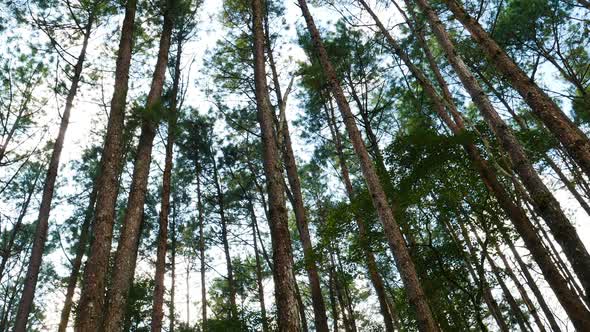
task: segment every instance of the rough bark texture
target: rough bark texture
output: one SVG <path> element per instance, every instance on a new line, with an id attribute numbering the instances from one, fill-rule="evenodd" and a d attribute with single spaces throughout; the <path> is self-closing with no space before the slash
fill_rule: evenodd
<path id="1" fill-rule="evenodd" d="M 258 119 L 261 129 L 263 148 L 263 159 L 269 202 L 269 220 L 273 249 L 273 270 L 276 302 L 278 314 L 278 327 L 280 331 L 296 332 L 300 330 L 300 320 L 298 316 L 298 308 L 294 286 L 295 280 L 292 271 L 293 264 L 287 213 L 281 169 L 278 164 L 279 152 L 275 143 L 276 141 L 273 126 L 273 117 L 266 78 L 264 47 L 265 39 L 263 24 L 263 16 L 264 8 L 262 0 L 251 0 L 252 12 L 254 44 L 253 50 L 254 57 L 255 92 L 258 114 Z"/>
<path id="2" fill-rule="evenodd" d="M 164 288 L 164 281 L 166 262 L 166 252 L 168 241 L 168 227 L 170 204 L 171 178 L 173 163 L 173 154 L 175 138 L 176 122 L 177 117 L 176 112 L 180 79 L 180 65 L 182 50 L 182 40 L 177 43 L 177 50 L 175 62 L 173 83 L 171 93 L 171 97 L 170 114 L 168 114 L 168 133 L 166 145 L 161 198 L 161 208 L 159 216 L 159 229 L 157 243 L 157 252 L 155 278 L 154 276 L 155 284 L 152 309 L 152 313 L 151 332 L 160 332 L 162 328 L 164 314 L 163 310 L 165 286 Z"/>
<path id="3" fill-rule="evenodd" d="M 66 331 L 73 303 L 73 297 L 75 292 L 78 279 L 83 258 L 86 252 L 88 241 L 90 234 L 91 223 L 94 213 L 98 187 L 93 184 L 93 189 L 90 195 L 88 205 L 86 209 L 83 223 L 80 229 L 80 232 L 76 255 L 73 261 L 67 287 L 66 294 L 61 314 L 60 322 L 58 328 L 58 332 L 64 332 Z"/>
<path id="4" fill-rule="evenodd" d="M 87 260 L 75 327 L 76 332 L 96 332 L 102 320 L 105 285 L 112 239 L 113 227 L 115 219 L 115 208 L 119 187 L 118 178 L 123 152 L 123 136 L 125 109 L 128 88 L 129 72 L 132 51 L 134 26 L 136 9 L 136 0 L 128 0 L 122 27 L 115 73 L 114 93 L 112 98 L 103 152 L 101 158 L 101 162 L 96 184 L 100 189 L 98 193 L 89 256 Z"/>
<path id="5" fill-rule="evenodd" d="M 590 257 L 573 226 L 564 214 L 555 198 L 542 181 L 532 166 L 523 149 L 509 127 L 500 117 L 493 107 L 473 75 L 458 55 L 450 38 L 439 18 L 425 0 L 416 0 L 429 21 L 435 35 L 446 55 L 475 104 L 480 110 L 484 118 L 500 141 L 504 149 L 509 155 L 514 171 L 519 175 L 529 192 L 537 210 L 543 217 L 549 226 L 556 240 L 560 244 L 586 289 L 590 288 Z"/>
<path id="6" fill-rule="evenodd" d="M 87 49 L 93 23 L 95 13 L 91 12 L 83 33 L 84 35 L 81 49 L 75 65 L 71 83 L 66 99 L 65 107 L 63 112 L 58 134 L 54 145 L 45 179 L 41 202 L 39 210 L 31 254 L 17 313 L 15 320 L 14 332 L 25 332 L 30 311 L 33 301 L 44 250 L 47 237 L 49 217 L 58 170 L 66 132 L 69 124 L 69 119 L 81 77 Z"/>
<path id="7" fill-rule="evenodd" d="M 383 225 L 384 231 L 402 277 L 410 303 L 417 314 L 418 325 L 421 331 L 438 331 L 438 326 L 434 319 L 418 277 L 418 275 L 402 236 L 399 226 L 396 222 L 374 167 L 355 122 L 354 116 L 347 101 L 343 91 L 337 79 L 336 73 L 331 64 L 317 28 L 310 13 L 305 0 L 298 0 L 301 9 L 324 71 L 327 77 L 328 84 L 341 112 L 346 128 L 355 151 L 360 160 L 361 168 L 376 210 Z"/>
<path id="8" fill-rule="evenodd" d="M 579 165 L 590 177 L 590 140 L 561 110 L 549 96 L 532 80 L 528 76 L 487 33 L 475 19 L 470 16 L 456 0 L 444 0 L 448 7 L 468 31 L 484 52 L 495 67 L 523 98 L 537 116 L 563 145 L 570 155 Z"/>
<path id="9" fill-rule="evenodd" d="M 285 118 L 286 106 L 286 99 L 288 96 L 288 89 L 283 97 L 275 64 L 270 45 L 269 31 L 266 31 L 266 47 L 268 52 L 274 88 L 279 106 L 280 117 L 279 121 L 280 125 L 279 135 L 282 135 L 283 160 L 287 175 L 289 185 L 293 199 L 292 204 L 303 250 L 306 271 L 308 275 L 309 284 L 311 291 L 312 305 L 314 312 L 314 317 L 315 327 L 318 332 L 328 332 L 329 330 L 324 299 L 321 292 L 320 279 L 314 250 L 309 231 L 308 222 L 302 194 L 301 185 L 294 153 L 291 140 L 288 123 Z"/>
<path id="10" fill-rule="evenodd" d="M 136 155 L 128 203 L 120 238 L 115 256 L 115 261 L 111 283 L 107 297 L 108 302 L 105 309 L 105 317 L 103 325 L 104 331 L 114 332 L 122 330 L 127 297 L 134 276 L 136 252 L 143 218 L 143 211 L 151 160 L 151 155 L 157 124 L 148 114 L 142 121 L 141 132 Z M 160 42 L 158 56 L 146 105 L 146 113 L 158 112 L 157 108 L 160 104 L 165 78 L 171 35 L 173 27 L 173 12 L 171 6 L 175 0 L 168 0 L 166 5 L 163 28 L 160 37 Z"/>

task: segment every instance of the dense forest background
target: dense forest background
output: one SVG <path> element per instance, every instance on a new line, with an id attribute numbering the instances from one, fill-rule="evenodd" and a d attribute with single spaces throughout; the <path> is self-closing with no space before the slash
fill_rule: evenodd
<path id="1" fill-rule="evenodd" d="M 335 1 L 210 0 L 0 0 L 0 331 L 388 331 L 590 331 L 590 2 L 583 0 L 350 0 Z"/>

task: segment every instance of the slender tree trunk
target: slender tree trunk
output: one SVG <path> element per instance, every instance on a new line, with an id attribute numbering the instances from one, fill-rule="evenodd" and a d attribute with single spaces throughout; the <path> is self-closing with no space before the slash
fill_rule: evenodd
<path id="1" fill-rule="evenodd" d="M 527 284 L 535 296 L 549 323 L 551 327 L 552 331 L 559 332 L 561 331 L 559 324 L 558 324 L 552 311 L 549 307 L 545 300 L 545 297 L 540 290 L 537 285 L 537 283 L 531 274 L 527 265 L 522 259 L 520 255 L 517 251 L 512 241 L 502 229 L 501 234 L 504 241 L 509 247 L 513 255 L 519 266 L 521 271 L 525 277 Z"/>
<path id="2" fill-rule="evenodd" d="M 447 58 L 455 70 L 476 106 L 480 109 L 481 113 L 500 141 L 504 150 L 508 153 L 515 171 L 519 175 L 530 194 L 535 204 L 535 208 L 545 220 L 549 226 L 557 242 L 560 243 L 565 253 L 583 284 L 585 289 L 590 290 L 590 256 L 579 237 L 574 227 L 564 214 L 558 202 L 542 181 L 525 154 L 524 150 L 509 127 L 497 113 L 482 89 L 463 61 L 457 54 L 450 37 L 436 14 L 425 0 L 418 0 L 418 3 L 426 15 L 439 42 L 446 54 Z M 590 317 L 584 320 L 590 321 Z"/>
<path id="3" fill-rule="evenodd" d="M 506 274 L 508 275 L 513 282 L 517 288 L 530 313 L 533 317 L 539 331 L 544 332 L 546 331 L 545 327 L 538 313 L 537 309 L 532 301 L 529 296 L 521 282 L 515 274 L 506 257 L 500 249 L 496 243 L 495 245 L 495 250 L 498 255 L 501 259 L 504 265 Z"/>
<path id="4" fill-rule="evenodd" d="M 142 121 L 141 132 L 137 150 L 131 186 L 126 213 L 117 250 L 115 256 L 115 263 L 112 275 L 112 280 L 107 297 L 108 301 L 105 311 L 105 318 L 103 324 L 103 330 L 111 332 L 121 331 L 123 322 L 128 293 L 133 279 L 135 263 L 133 254 L 137 249 L 138 240 L 140 235 L 140 230 L 143 219 L 143 211 L 151 160 L 151 155 L 157 123 L 147 115 Z M 157 112 L 156 108 L 160 103 L 165 79 L 171 36 L 173 28 L 175 0 L 168 0 L 165 8 L 163 29 L 160 38 L 160 44 L 157 61 L 153 75 L 151 88 L 147 99 L 146 108 L 148 112 Z"/>
<path id="5" fill-rule="evenodd" d="M 268 28 L 268 19 L 266 16 L 265 23 L 266 30 L 265 37 L 266 45 L 272 76 L 272 82 L 273 82 L 280 114 L 279 125 L 280 126 L 278 135 L 282 135 L 279 139 L 282 143 L 283 154 L 282 154 L 289 184 L 293 197 L 293 208 L 303 250 L 306 271 L 308 276 L 314 313 L 315 329 L 320 332 L 329 332 L 325 305 L 321 290 L 319 274 L 312 242 L 310 236 L 307 217 L 302 195 L 301 186 L 290 135 L 288 123 L 285 118 L 286 108 L 286 103 L 290 87 L 287 90 L 284 96 L 281 92 L 278 74 L 274 60 Z"/>
<path id="6" fill-rule="evenodd" d="M 155 277 L 154 276 L 155 283 L 152 312 L 151 331 L 158 332 L 162 331 L 164 313 L 163 310 L 165 286 L 164 285 L 164 279 L 166 267 L 166 251 L 168 243 L 168 218 L 170 206 L 170 201 L 171 179 L 173 163 L 173 154 L 175 138 L 177 104 L 180 79 L 180 65 L 182 50 L 182 40 L 179 40 L 177 47 L 171 96 L 170 114 L 168 114 L 168 132 L 165 155 L 165 164 L 163 174 L 161 201 L 161 208 L 159 216 L 159 225 L 156 266 Z"/>
<path id="7" fill-rule="evenodd" d="M 73 303 L 73 299 L 82 263 L 82 260 L 86 252 L 88 240 L 90 235 L 91 223 L 93 217 L 97 194 L 97 186 L 93 184 L 93 189 L 90 195 L 88 205 L 85 212 L 84 221 L 80 229 L 80 232 L 76 255 L 73 261 L 70 275 L 68 279 L 67 289 L 63 307 L 61 314 L 60 322 L 58 328 L 58 332 L 64 332 L 66 331 Z"/>
<path id="8" fill-rule="evenodd" d="M 170 295 L 169 318 L 169 332 L 175 332 L 175 303 L 176 281 L 176 250 L 177 246 L 176 223 L 176 216 L 175 203 L 173 200 L 172 204 L 172 208 L 171 233 L 171 249 L 170 247 L 171 255 L 171 282 Z"/>
<path id="9" fill-rule="evenodd" d="M 305 310 L 305 305 L 303 301 L 302 297 L 297 281 L 295 277 L 295 271 L 293 271 L 293 277 L 295 281 L 295 289 L 299 315 L 301 322 L 301 330 L 305 332 L 309 331 L 307 322 L 307 318 Z"/>
<path id="10" fill-rule="evenodd" d="M 121 166 L 123 153 L 124 123 L 126 100 L 128 88 L 129 72 L 132 51 L 134 26 L 137 0 L 127 0 L 125 15 L 123 22 L 116 65 L 114 89 L 108 121 L 107 130 L 96 185 L 99 189 L 97 200 L 89 255 L 87 260 L 75 327 L 76 332 L 96 332 L 102 321 L 105 285 L 112 240 L 113 228 L 115 220 L 115 209 L 119 187 L 118 179 Z"/>
<path id="11" fill-rule="evenodd" d="M 336 286 L 332 268 L 330 266 L 329 271 L 329 296 L 330 300 L 333 319 L 333 330 L 334 332 L 338 332 L 339 330 L 338 326 L 339 316 L 337 308 L 336 297 L 335 292 L 336 294 Z"/>
<path id="12" fill-rule="evenodd" d="M 227 221 L 225 215 L 225 199 L 220 184 L 217 165 L 215 160 L 213 160 L 213 166 L 215 187 L 217 192 L 217 202 L 219 206 L 219 210 L 221 226 L 221 237 L 223 245 L 227 270 L 227 278 L 229 291 L 230 317 L 237 320 L 238 316 L 236 300 L 236 291 L 233 273 L 233 269 L 229 245 L 228 236 Z"/>
<path id="13" fill-rule="evenodd" d="M 201 174 L 199 169 L 197 172 L 197 206 L 198 210 L 199 232 L 199 241 L 200 263 L 201 291 L 202 313 L 202 330 L 205 332 L 207 331 L 207 308 L 206 285 L 206 264 L 205 249 L 204 226 L 204 215 L 203 206 L 201 198 L 201 188 L 200 186 Z M 199 165 L 196 165 L 198 170 Z"/>
<path id="14" fill-rule="evenodd" d="M 488 262 L 496 279 L 498 282 L 514 316 L 522 332 L 523 331 L 531 331 L 532 329 L 529 324 L 520 307 L 512 295 L 505 282 L 502 276 L 498 267 L 492 258 L 487 251 L 484 243 L 479 236 L 476 231 L 472 224 L 470 224 L 471 231 L 474 235 L 478 243 L 482 250 L 484 255 Z"/>
<path id="15" fill-rule="evenodd" d="M 470 16 L 456 0 L 444 0 L 448 7 L 453 13 L 455 18 L 461 22 L 488 57 L 495 67 L 520 95 L 547 127 L 563 145 L 570 155 L 580 166 L 586 174 L 590 176 L 590 139 L 570 120 L 547 94 L 532 80 L 528 76 L 487 33 L 475 19 Z M 419 0 L 420 4 L 426 0 Z"/>
<path id="16" fill-rule="evenodd" d="M 384 320 L 385 330 L 388 332 L 394 332 L 394 321 L 399 331 L 400 327 L 393 308 L 388 305 L 387 297 L 383 281 L 379 273 L 374 254 L 371 250 L 367 237 L 367 228 L 365 220 L 362 219 L 361 216 L 355 213 L 354 218 L 358 228 L 359 234 L 359 241 L 365 255 L 366 263 L 370 279 L 378 298 L 380 306 L 380 310 Z M 342 146 L 342 140 L 339 132 L 336 126 L 335 119 L 332 108 L 325 107 L 327 115 L 328 125 L 334 142 L 338 158 L 342 180 L 344 184 L 349 201 L 352 203 L 354 198 L 354 193 L 352 183 L 350 179 L 350 173 L 346 161 Z"/>
<path id="17" fill-rule="evenodd" d="M 327 77 L 329 85 L 338 105 L 355 151 L 361 162 L 361 168 L 369 190 L 375 208 L 383 225 L 385 234 L 395 258 L 411 304 L 416 311 L 419 329 L 423 331 L 438 331 L 438 327 L 434 319 L 418 277 L 415 267 L 412 261 L 399 227 L 395 220 L 384 191 L 355 122 L 354 117 L 336 75 L 323 44 L 319 33 L 311 16 L 305 0 L 299 0 L 298 2 L 302 10 L 317 53 L 318 53 L 323 70 Z"/>
<path id="18" fill-rule="evenodd" d="M 28 268 L 15 322 L 14 332 L 25 332 L 34 296 L 46 241 L 47 237 L 49 217 L 58 170 L 66 132 L 69 124 L 70 115 L 81 78 L 88 44 L 95 17 L 95 9 L 93 9 L 85 26 L 83 41 L 81 50 L 77 59 L 70 87 L 66 98 L 66 102 L 59 129 L 58 135 L 55 142 L 45 180 L 36 228 Z"/>
<path id="19" fill-rule="evenodd" d="M 589 216 L 590 216 L 590 207 L 586 201 L 577 190 L 575 184 L 567 178 L 561 169 L 549 155 L 548 153 L 544 153 L 543 158 L 550 167 L 555 173 L 570 192 Z M 516 122 L 521 130 L 527 130 L 528 127 L 521 117 L 519 117 L 505 99 L 493 85 L 481 72 L 476 69 L 474 69 L 482 81 L 501 102 Z"/>
<path id="20" fill-rule="evenodd" d="M 269 202 L 269 223 L 273 247 L 273 270 L 276 302 L 278 313 L 278 323 L 279 331 L 299 331 L 301 324 L 297 311 L 297 304 L 291 244 L 288 226 L 288 218 L 284 195 L 285 190 L 283 183 L 281 168 L 278 162 L 279 154 L 276 144 L 276 139 L 273 127 L 273 117 L 266 78 L 265 61 L 265 37 L 263 25 L 263 16 L 264 8 L 262 0 L 252 0 L 251 4 L 252 8 L 252 31 L 254 39 L 253 48 L 254 58 L 255 92 L 258 114 L 258 119 L 261 129 L 263 148 L 263 159 Z"/>
<path id="21" fill-rule="evenodd" d="M 257 222 L 255 213 L 253 203 L 250 197 L 248 195 L 248 207 L 250 216 L 251 216 L 253 244 L 255 260 L 256 264 L 256 278 L 258 290 L 258 297 L 260 304 L 263 332 L 270 332 L 267 319 L 265 303 L 263 284 L 263 279 L 261 261 L 260 256 L 258 250 L 257 235 L 256 228 Z"/>
<path id="22" fill-rule="evenodd" d="M 12 252 L 16 238 L 21 229 L 23 220 L 27 212 L 32 198 L 35 192 L 39 178 L 40 178 L 42 171 L 36 173 L 35 179 L 26 196 L 25 200 L 22 205 L 21 210 L 17 219 L 10 234 L 10 236 L 6 244 L 2 250 L 2 259 L 0 263 L 0 281 L 4 275 L 5 269 Z"/>

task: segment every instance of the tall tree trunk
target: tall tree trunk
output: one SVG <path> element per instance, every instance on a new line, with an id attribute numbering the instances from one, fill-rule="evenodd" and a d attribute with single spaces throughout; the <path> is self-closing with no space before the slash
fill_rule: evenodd
<path id="1" fill-rule="evenodd" d="M 175 332 L 175 303 L 176 281 L 176 258 L 177 246 L 176 223 L 176 214 L 175 203 L 173 200 L 172 205 L 172 215 L 170 235 L 171 237 L 171 249 L 170 247 L 171 255 L 171 282 L 170 295 L 169 318 L 169 332 Z"/>
<path id="2" fill-rule="evenodd" d="M 283 156 L 283 160 L 286 171 L 289 184 L 293 197 L 292 204 L 303 250 L 306 271 L 308 275 L 309 284 L 311 291 L 312 304 L 314 312 L 315 329 L 320 332 L 328 332 L 329 330 L 324 299 L 322 295 L 316 257 L 309 232 L 308 221 L 302 195 L 301 186 L 290 135 L 288 121 L 286 121 L 286 105 L 287 99 L 291 85 L 287 89 L 285 95 L 282 94 L 280 83 L 272 50 L 267 15 L 265 17 L 265 38 L 274 89 L 279 107 L 279 141 L 282 141 Z"/>
<path id="3" fill-rule="evenodd" d="M 152 311 L 151 332 L 160 332 L 162 328 L 164 314 L 163 310 L 165 285 L 164 284 L 164 279 L 166 267 L 166 251 L 168 243 L 168 218 L 170 206 L 170 201 L 171 179 L 173 163 L 173 155 L 177 117 L 176 112 L 180 79 L 180 65 L 182 50 L 182 39 L 177 42 L 177 50 L 174 69 L 174 75 L 171 96 L 170 112 L 168 115 L 168 133 L 165 152 L 165 162 L 163 176 L 161 199 L 161 208 L 159 216 L 159 229 L 157 243 L 157 250 L 156 269 L 154 278 L 155 282 Z"/>
<path id="4" fill-rule="evenodd" d="M 66 294 L 61 314 L 60 322 L 58 328 L 58 332 L 64 332 L 66 331 L 73 303 L 73 299 L 82 263 L 82 260 L 87 250 L 87 245 L 91 229 L 91 222 L 94 214 L 94 210 L 96 202 L 97 192 L 98 187 L 93 183 L 93 188 L 89 198 L 89 202 L 85 212 L 84 220 L 80 230 L 79 240 L 77 246 L 77 250 L 76 255 L 73 261 L 67 287 Z"/>
<path id="5" fill-rule="evenodd" d="M 455 18 L 461 22 L 491 61 L 495 67 L 522 97 L 532 110 L 563 145 L 570 155 L 580 166 L 586 174 L 590 176 L 590 140 L 562 111 L 557 105 L 507 54 L 487 33 L 475 19 L 470 16 L 456 0 L 444 0 L 448 7 L 453 13 Z M 425 0 L 417 0 L 421 2 L 425 3 Z"/>
<path id="6" fill-rule="evenodd" d="M 523 210 L 514 203 L 490 166 L 481 156 L 474 144 L 466 144 L 464 146 L 474 166 L 481 175 L 486 186 L 494 194 L 500 205 L 509 217 L 522 237 L 527 247 L 531 252 L 535 260 L 539 265 L 546 279 L 569 315 L 582 317 L 586 310 L 567 286 L 567 284 L 553 263 L 548 252 L 537 235 L 535 228 L 530 221 Z M 387 31 L 376 16 L 365 3 L 364 6 L 375 20 L 381 31 L 385 36 L 389 44 L 408 67 L 430 97 L 435 105 L 435 110 L 441 118 L 456 135 L 460 135 L 465 129 L 462 119 L 455 106 L 446 83 L 441 74 L 432 56 L 429 57 L 429 63 L 442 88 L 445 101 L 441 101 L 434 88 L 424 74 L 410 61 L 408 56 Z M 427 44 L 421 41 L 426 54 L 431 54 Z M 445 102 L 454 120 L 447 115 L 444 109 Z"/>
<path id="7" fill-rule="evenodd" d="M 258 250 L 257 235 L 256 228 L 257 222 L 255 213 L 253 203 L 250 197 L 248 195 L 248 207 L 250 216 L 251 216 L 253 244 L 255 260 L 256 266 L 255 265 L 256 273 L 256 279 L 258 291 L 258 297 L 260 304 L 261 316 L 262 322 L 263 332 L 270 332 L 267 319 L 265 303 L 263 284 L 263 279 L 261 261 L 260 256 Z"/>
<path id="8" fill-rule="evenodd" d="M 301 329 L 303 332 L 307 332 L 309 331 L 308 327 L 307 318 L 305 310 L 305 305 L 303 301 L 302 295 L 295 277 L 295 271 L 293 271 L 294 278 L 295 282 L 295 289 L 296 297 L 298 308 L 299 317 L 301 321 Z"/>
<path id="9" fill-rule="evenodd" d="M 368 241 L 366 221 L 355 211 L 354 219 L 357 225 L 359 238 L 359 242 L 364 253 L 368 272 L 372 284 L 375 290 L 380 306 L 380 311 L 383 317 L 386 332 L 391 332 L 395 331 L 394 326 L 394 322 L 398 330 L 400 329 L 399 323 L 394 309 L 388 305 L 387 296 L 382 278 L 379 273 L 375 257 Z M 348 199 L 352 204 L 354 197 L 354 191 L 350 177 L 350 173 L 348 168 L 343 150 L 341 137 L 335 122 L 335 116 L 332 108 L 325 107 L 327 115 L 328 124 L 335 146 L 338 158 L 342 180 L 343 181 Z"/>
<path id="10" fill-rule="evenodd" d="M 128 89 L 129 72 L 133 42 L 133 37 L 137 0 L 128 0 L 126 4 L 125 16 L 123 22 L 116 64 L 114 89 L 109 116 L 104 146 L 101 158 L 100 169 L 97 176 L 96 185 L 99 189 L 98 193 L 89 254 L 86 265 L 82 288 L 75 325 L 76 332 L 95 332 L 99 327 L 102 321 L 104 298 L 104 293 L 115 218 L 115 209 L 119 187 L 118 179 L 121 166 L 123 153 L 124 123 L 126 100 Z"/>
<path id="11" fill-rule="evenodd" d="M 223 245 L 225 258 L 226 262 L 228 287 L 229 289 L 230 318 L 237 320 L 238 316 L 236 300 L 236 292 L 235 283 L 233 275 L 233 269 L 229 245 L 228 236 L 227 221 L 225 215 L 225 202 L 224 195 L 221 189 L 217 164 L 213 157 L 213 161 L 214 181 L 217 194 L 217 202 L 219 207 L 219 211 L 221 227 L 221 238 Z"/>
<path id="12" fill-rule="evenodd" d="M 485 277 L 485 272 L 483 262 L 479 262 L 476 257 L 477 257 L 477 251 L 473 246 L 469 237 L 468 233 L 463 224 L 460 221 L 458 224 L 463 238 L 466 245 L 469 251 L 470 255 L 472 261 L 475 265 L 479 275 L 479 281 L 481 284 L 482 289 L 484 298 L 492 315 L 493 316 L 501 331 L 510 331 L 509 327 L 506 321 L 503 316 L 499 306 L 497 302 L 494 298 L 492 294 L 491 289 Z"/>
<path id="13" fill-rule="evenodd" d="M 333 275 L 333 271 L 331 267 L 329 269 L 329 295 L 331 306 L 333 322 L 333 330 L 334 332 L 338 332 L 339 330 L 338 326 L 339 316 L 337 308 L 336 297 L 336 288 L 335 279 Z"/>
<path id="14" fill-rule="evenodd" d="M 586 201 L 578 191 L 575 184 L 567 178 L 561 169 L 551 157 L 548 153 L 544 153 L 543 158 L 545 161 L 555 173 L 570 192 L 589 216 L 590 216 L 590 207 Z M 521 130 L 527 130 L 529 128 L 520 116 L 518 116 L 511 106 L 502 95 L 484 75 L 476 68 L 474 68 L 475 73 L 479 76 L 482 81 L 500 101 L 518 125 Z"/>
<path id="15" fill-rule="evenodd" d="M 574 227 L 569 221 L 561 209 L 558 202 L 542 181 L 525 154 L 524 150 L 508 126 L 495 110 L 479 84 L 464 62 L 458 55 L 450 38 L 439 18 L 425 0 L 418 0 L 418 3 L 426 15 L 436 36 L 446 55 L 475 104 L 480 110 L 483 116 L 500 141 L 504 150 L 508 153 L 515 172 L 519 175 L 530 194 L 535 204 L 535 208 L 545 220 L 549 226 L 557 242 L 561 244 L 574 269 L 587 290 L 590 291 L 590 256 L 579 237 Z M 590 321 L 587 317 L 585 321 Z"/>
<path id="16" fill-rule="evenodd" d="M 66 102 L 60 124 L 58 135 L 54 144 L 52 153 L 45 179 L 43 191 L 31 253 L 27 272 L 15 321 L 14 332 L 25 332 L 29 315 L 32 305 L 45 246 L 47 238 L 49 217 L 58 170 L 66 132 L 69 124 L 70 115 L 81 78 L 89 40 L 96 13 L 97 2 L 94 7 L 89 14 L 88 22 L 84 28 L 82 46 L 74 68 L 71 84 L 66 98 Z"/>
<path id="17" fill-rule="evenodd" d="M 254 63 L 255 85 L 255 92 L 258 114 L 258 119 L 261 129 L 263 148 L 263 161 L 266 178 L 269 204 L 269 223 L 273 248 L 273 270 L 276 302 L 278 313 L 278 326 L 280 331 L 299 331 L 301 324 L 297 310 L 296 292 L 294 286 L 295 281 L 293 270 L 292 250 L 288 225 L 288 218 L 284 194 L 285 190 L 280 166 L 278 162 L 279 153 L 273 128 L 273 117 L 266 78 L 265 61 L 265 37 L 263 25 L 263 15 L 264 9 L 263 0 L 253 0 L 251 4 L 252 8 L 252 23 Z"/>
<path id="18" fill-rule="evenodd" d="M 2 249 L 2 256 L 0 264 L 0 282 L 4 274 L 4 272 L 14 246 L 14 243 L 19 232 L 22 226 L 23 220 L 26 215 L 32 198 L 35 192 L 37 185 L 39 179 L 43 171 L 38 171 L 36 175 L 33 183 L 30 187 L 24 202 L 23 203 L 18 217 L 10 233 L 9 239 L 6 244 Z"/>
<path id="19" fill-rule="evenodd" d="M 386 237 L 395 258 L 411 304 L 416 311 L 419 329 L 423 331 L 438 331 L 438 327 L 434 319 L 418 277 L 418 275 L 399 227 L 395 220 L 384 191 L 355 122 L 352 112 L 337 78 L 336 73 L 329 59 L 316 26 L 310 13 L 305 0 L 298 1 L 317 52 L 329 85 L 338 105 L 355 151 L 361 161 L 361 168 L 373 202 L 383 226 Z"/>
<path id="20" fill-rule="evenodd" d="M 199 242 L 200 264 L 201 291 L 202 319 L 202 330 L 205 332 L 207 331 L 207 308 L 206 285 L 206 264 L 205 249 L 204 226 L 204 215 L 203 206 L 201 198 L 201 188 L 200 186 L 201 174 L 199 169 L 197 172 L 197 205 L 198 211 L 199 233 Z M 199 165 L 196 165 L 198 170 Z"/>
<path id="21" fill-rule="evenodd" d="M 114 261 L 115 261 L 110 288 L 107 297 L 108 302 L 105 309 L 105 317 L 102 328 L 106 331 L 121 331 L 123 323 L 128 292 L 131 286 L 134 273 L 135 263 L 133 254 L 137 249 L 144 212 L 144 205 L 150 168 L 152 147 L 156 132 L 157 123 L 148 115 L 142 120 L 141 131 L 135 159 L 131 186 L 123 225 Z M 156 112 L 161 99 L 165 79 L 170 43 L 174 20 L 174 10 L 175 0 L 168 0 L 164 12 L 164 22 L 161 34 L 158 56 L 146 105 L 147 112 Z"/>

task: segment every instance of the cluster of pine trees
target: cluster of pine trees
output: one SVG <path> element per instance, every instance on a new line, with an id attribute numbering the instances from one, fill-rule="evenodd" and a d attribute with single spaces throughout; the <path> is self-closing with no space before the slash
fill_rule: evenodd
<path id="1" fill-rule="evenodd" d="M 0 332 L 50 331 L 264 331 L 590 331 L 590 60 L 590 2 L 586 0 L 397 0 L 282 1 L 274 0 L 2 0 L 0 7 L 0 215 Z M 216 43 L 205 51 L 205 37 Z"/>

